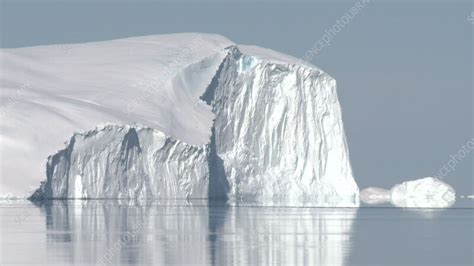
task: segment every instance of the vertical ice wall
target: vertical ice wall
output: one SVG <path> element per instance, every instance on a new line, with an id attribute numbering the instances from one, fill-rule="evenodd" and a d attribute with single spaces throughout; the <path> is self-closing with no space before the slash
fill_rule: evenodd
<path id="1" fill-rule="evenodd" d="M 227 188 L 229 198 L 235 200 L 253 200 L 265 203 L 272 202 L 302 203 L 309 202 L 321 204 L 352 205 L 358 203 L 358 188 L 353 178 L 342 121 L 340 106 L 337 97 L 335 80 L 320 70 L 300 64 L 281 63 L 251 55 L 243 55 L 236 46 L 232 46 L 218 73 L 202 98 L 211 105 L 216 116 L 213 129 L 212 145 L 215 145 L 217 157 L 224 170 L 225 177 L 221 174 L 223 188 Z"/>
<path id="2" fill-rule="evenodd" d="M 170 138 L 160 131 L 136 126 L 105 125 L 89 132 L 74 134 L 65 149 L 49 157 L 47 165 L 47 179 L 35 193 L 32 199 L 51 198 L 205 198 L 208 193 L 208 167 L 207 163 L 208 149 L 204 146 L 193 146 Z"/>

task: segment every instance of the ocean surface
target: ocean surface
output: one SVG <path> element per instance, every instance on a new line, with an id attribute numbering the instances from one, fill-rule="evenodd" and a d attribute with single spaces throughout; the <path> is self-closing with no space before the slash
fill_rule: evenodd
<path id="1" fill-rule="evenodd" d="M 302 208 L 247 206 L 229 206 L 223 202 L 195 201 L 157 201 L 83 200 L 52 201 L 35 204 L 28 201 L 9 201 L 0 203 L 0 265 L 169 265 L 264 265 L 273 264 L 296 265 L 474 265 L 474 200 L 459 198 L 455 205 L 448 209 L 403 209 L 389 206 L 352 208 Z"/>

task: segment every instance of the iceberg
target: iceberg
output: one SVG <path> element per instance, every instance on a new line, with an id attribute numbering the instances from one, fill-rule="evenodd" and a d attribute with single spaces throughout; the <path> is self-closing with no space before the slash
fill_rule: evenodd
<path id="1" fill-rule="evenodd" d="M 395 185 L 391 190 L 391 200 L 393 204 L 400 207 L 417 208 L 445 208 L 450 206 L 454 203 L 456 198 L 454 189 L 448 184 L 434 177 L 428 177 L 420 179 L 404 182 L 401 184 Z"/>
<path id="2" fill-rule="evenodd" d="M 151 198 L 155 197 L 178 198 L 227 198 L 231 201 L 249 200 L 264 204 L 271 202 L 293 204 L 309 203 L 313 205 L 358 206 L 358 188 L 353 177 L 334 79 L 318 68 L 293 57 L 255 46 L 238 45 L 221 36 L 189 33 L 141 37 L 64 46 L 45 46 L 1 50 L 3 70 L 0 79 L 2 103 L 7 102 L 21 89 L 23 95 L 15 98 L 14 105 L 4 109 L 6 114 L 1 121 L 0 151 L 2 165 L 1 194 L 28 195 L 39 182 L 46 179 L 34 193 L 32 198 Z M 61 142 L 69 139 L 65 146 Z"/>
<path id="3" fill-rule="evenodd" d="M 413 180 L 394 185 L 389 191 L 382 188 L 370 187 L 365 189 L 360 192 L 360 197 L 361 201 L 369 205 L 376 204 L 380 204 L 389 202 L 395 206 L 403 208 L 446 208 L 454 204 L 456 198 L 454 189 L 448 184 L 434 177 L 428 177 L 420 179 Z"/>

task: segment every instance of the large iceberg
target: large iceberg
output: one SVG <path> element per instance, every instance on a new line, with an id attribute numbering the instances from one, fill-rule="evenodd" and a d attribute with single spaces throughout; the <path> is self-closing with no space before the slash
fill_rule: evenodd
<path id="1" fill-rule="evenodd" d="M 46 46 L 2 50 L 2 72 L 0 79 L 2 104 L 13 98 L 14 102 L 4 109 L 1 125 L 1 193 L 23 195 L 42 180 L 47 179 L 33 196 L 51 198 L 138 197 L 199 198 L 225 197 L 235 201 L 244 200 L 266 203 L 270 202 L 340 206 L 354 206 L 358 204 L 358 188 L 353 178 L 334 79 L 316 67 L 286 55 L 259 47 L 238 45 L 220 36 L 200 34 L 175 34 L 60 46 Z M 60 142 L 70 138 L 65 148 Z"/>

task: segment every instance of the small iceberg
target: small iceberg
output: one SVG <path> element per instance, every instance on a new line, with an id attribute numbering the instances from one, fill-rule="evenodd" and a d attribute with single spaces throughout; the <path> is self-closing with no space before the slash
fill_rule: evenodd
<path id="1" fill-rule="evenodd" d="M 404 183 L 394 185 L 390 190 L 382 189 L 384 188 L 370 187 L 365 189 L 360 192 L 360 200 L 364 203 L 371 205 L 377 204 L 381 204 L 389 202 L 397 207 L 408 208 L 447 208 L 454 204 L 456 198 L 455 195 L 455 190 L 448 184 L 434 177 L 427 177 L 425 178 L 403 182 Z"/>

